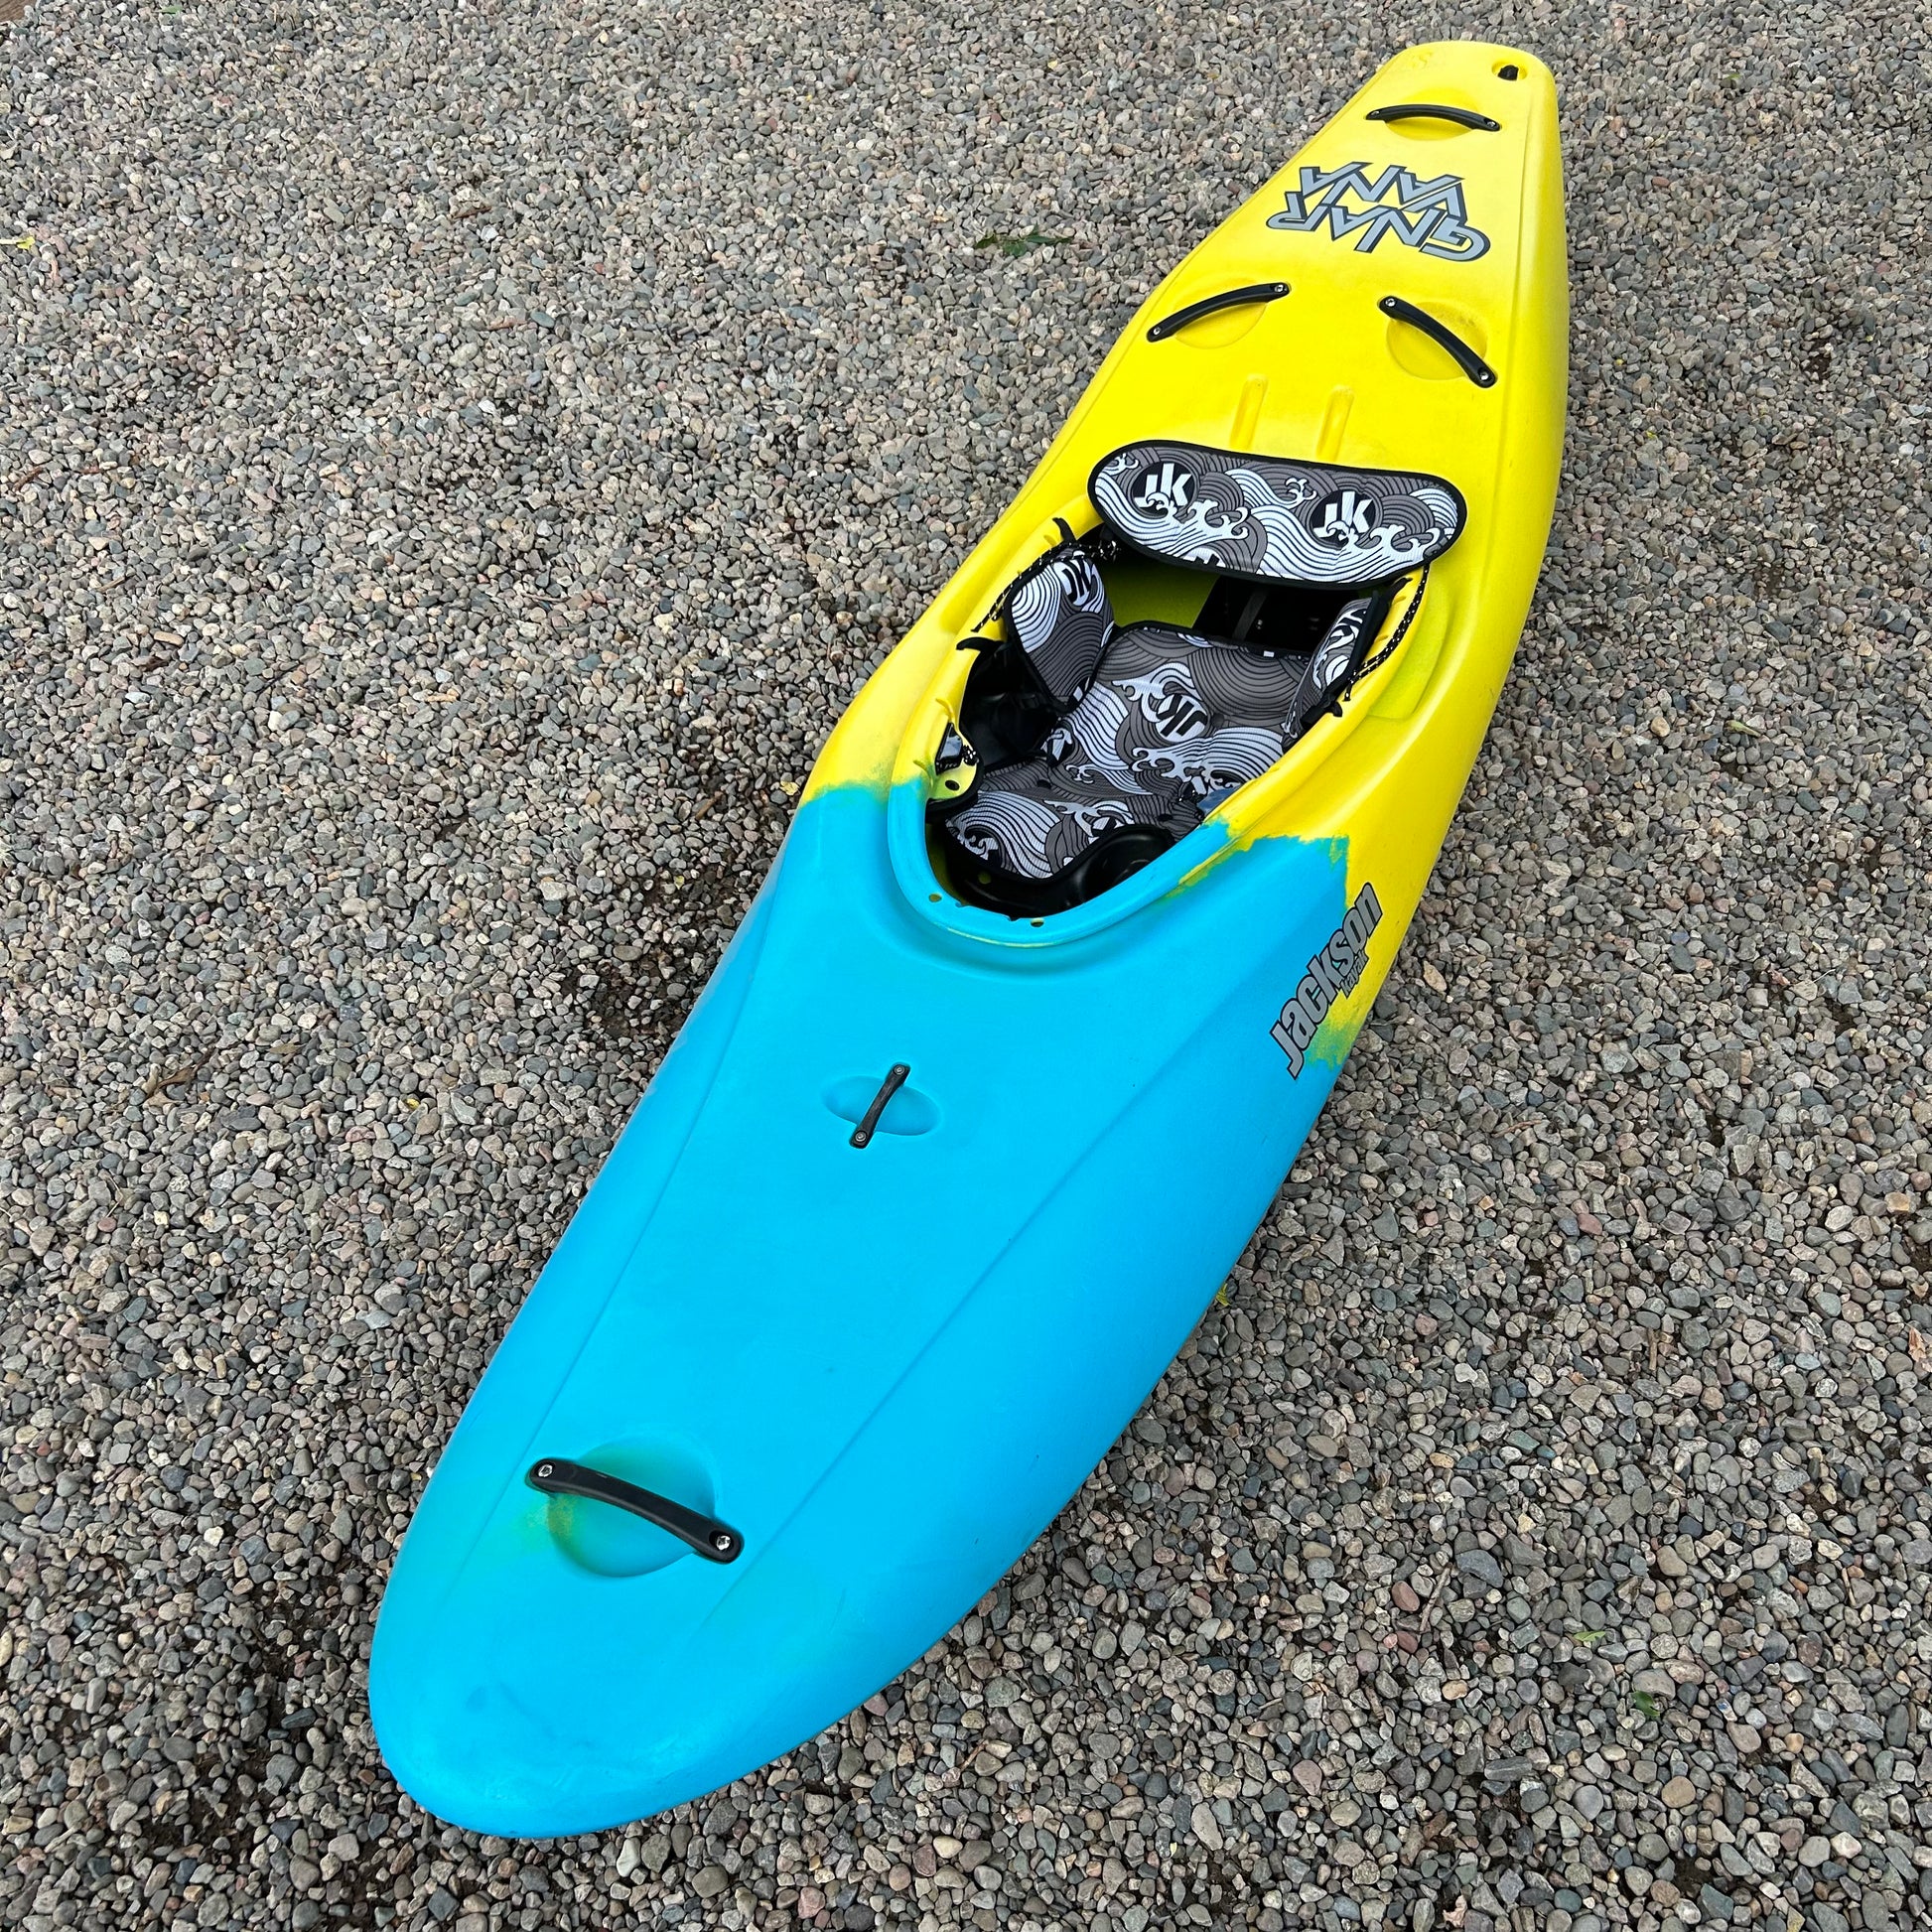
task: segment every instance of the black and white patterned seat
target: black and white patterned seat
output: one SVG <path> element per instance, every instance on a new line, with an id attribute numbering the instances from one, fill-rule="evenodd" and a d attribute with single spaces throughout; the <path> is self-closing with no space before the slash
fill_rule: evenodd
<path id="1" fill-rule="evenodd" d="M 940 833 L 982 896 L 1026 909 L 1054 908 L 1089 897 L 1182 838 L 1220 798 L 1267 770 L 1330 702 L 1348 674 L 1371 599 L 1347 604 L 1313 655 L 1258 650 L 1156 622 L 1115 628 L 1084 693 L 1031 756 L 982 768 L 970 795 L 939 818 Z"/>
<path id="2" fill-rule="evenodd" d="M 1017 913 L 1059 910 L 1091 897 L 1182 839 L 1222 797 L 1269 769 L 1321 712 L 1338 708 L 1400 580 L 1444 553 L 1459 534 L 1466 506 L 1444 479 L 1225 452 L 1180 443 L 1144 442 L 1115 452 L 1095 467 L 1088 487 L 1103 528 L 1084 541 L 1062 524 L 1064 539 L 1018 578 L 999 606 L 1000 634 L 966 640 L 979 656 L 962 704 L 961 731 L 940 748 L 942 765 L 972 753 L 978 766 L 971 789 L 930 808 L 955 889 L 986 904 Z M 1097 561 L 1121 547 L 1217 578 L 1191 629 L 1153 621 L 1117 626 Z"/>

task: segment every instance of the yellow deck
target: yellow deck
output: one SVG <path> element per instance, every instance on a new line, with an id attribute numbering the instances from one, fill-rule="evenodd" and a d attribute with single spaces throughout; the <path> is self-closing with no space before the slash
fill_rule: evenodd
<path id="1" fill-rule="evenodd" d="M 1469 508 L 1462 538 L 1433 568 L 1418 620 L 1390 659 L 1358 686 L 1340 719 L 1321 722 L 1270 770 L 1217 808 L 1230 842 L 1206 842 L 1205 861 L 1261 837 L 1348 841 L 1350 883 L 1371 876 L 1399 934 L 1419 898 L 1509 667 L 1547 541 L 1562 447 L 1567 373 L 1568 294 L 1556 90 L 1547 68 L 1518 49 L 1440 42 L 1394 58 L 1274 177 L 1154 288 L 1019 495 L 861 693 L 826 746 L 806 791 L 929 782 L 931 757 L 971 661 L 954 649 L 1020 569 L 1056 540 L 1055 517 L 1085 531 L 1097 522 L 1085 490 L 1094 463 L 1123 444 L 1154 438 L 1443 476 L 1460 487 Z M 1214 315 L 1157 343 L 1146 337 L 1152 324 L 1210 294 L 1274 279 L 1291 284 L 1286 298 Z M 1485 359 L 1498 379 L 1481 388 L 1426 336 L 1378 308 L 1394 295 L 1440 318 Z M 1427 117 L 1373 121 L 1371 111 L 1409 102 L 1452 106 L 1493 118 L 1494 132 Z"/>

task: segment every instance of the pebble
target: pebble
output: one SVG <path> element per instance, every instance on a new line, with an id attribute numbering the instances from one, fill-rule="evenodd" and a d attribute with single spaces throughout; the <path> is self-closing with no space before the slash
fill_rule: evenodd
<path id="1" fill-rule="evenodd" d="M 1457 1553 L 1455 1560 L 1457 1570 L 1485 1587 L 1498 1590 L 1504 1587 L 1507 1580 L 1501 1566 L 1492 1554 L 1480 1549 L 1469 1549 Z"/>
<path id="2" fill-rule="evenodd" d="M 0 1919 L 35 1931 L 226 1924 L 493 1932 L 589 1928 L 1440 1927 L 1644 1932 L 1705 1920 L 1834 1932 L 1920 1922 L 1931 1837 L 1932 1027 L 1927 1014 L 1927 231 L 1920 12 L 1516 7 L 1500 27 L 1551 60 L 1563 88 L 1572 279 L 1570 433 L 1557 520 L 1520 652 L 1433 882 L 1326 1112 L 1216 1304 L 1116 1449 L 1010 1578 L 861 1713 L 725 1792 L 628 1832 L 519 1846 L 446 1829 L 399 1796 L 374 1751 L 361 1695 L 373 1613 L 399 1536 L 466 1396 L 749 903 L 839 709 L 1010 498 L 1145 291 L 1422 24 L 1364 0 L 1297 19 L 1196 4 L 961 10 L 733 5 L 180 9 L 35 0 L 0 59 L 0 1377 L 5 1704 Z M 1417 265 L 1390 239 L 1362 263 L 1399 281 Z"/>

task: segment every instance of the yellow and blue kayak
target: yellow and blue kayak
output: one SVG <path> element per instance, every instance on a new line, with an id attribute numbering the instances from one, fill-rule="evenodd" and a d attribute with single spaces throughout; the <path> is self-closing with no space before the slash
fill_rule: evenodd
<path id="1" fill-rule="evenodd" d="M 473 1397 L 424 1495 L 389 1582 L 374 1640 L 369 1693 L 378 1743 L 402 1786 L 435 1815 L 517 1838 L 581 1833 L 648 1815 L 738 1778 L 837 1721 L 942 1636 L 1039 1535 L 1134 1415 L 1236 1261 L 1310 1131 L 1411 920 L 1508 670 L 1543 556 L 1557 483 L 1566 398 L 1567 283 L 1556 96 L 1549 71 L 1524 52 L 1455 42 L 1400 55 L 1153 292 L 1015 502 L 856 699 L 823 751 L 771 876 Z"/>

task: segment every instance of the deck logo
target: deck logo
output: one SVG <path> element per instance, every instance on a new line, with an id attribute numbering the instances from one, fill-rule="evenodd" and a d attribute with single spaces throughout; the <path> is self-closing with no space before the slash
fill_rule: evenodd
<path id="1" fill-rule="evenodd" d="M 1367 941 L 1381 921 L 1382 909 L 1372 884 L 1365 883 L 1345 917 L 1324 946 L 1309 961 L 1307 973 L 1294 996 L 1286 1003 L 1271 1033 L 1286 1054 L 1291 1077 L 1298 1077 L 1304 1066 L 1308 1049 L 1335 1002 L 1355 989 L 1367 962 Z"/>
<path id="2" fill-rule="evenodd" d="M 1375 499 L 1350 486 L 1330 493 L 1316 507 L 1311 520 L 1312 533 L 1318 541 L 1335 548 L 1348 548 L 1369 536 L 1378 521 L 1378 508 Z"/>
<path id="3" fill-rule="evenodd" d="M 1143 472 L 1132 486 L 1132 500 L 1137 508 L 1155 516 L 1179 515 L 1192 501 L 1193 474 L 1170 461 L 1164 462 Z"/>
<path id="4" fill-rule="evenodd" d="M 1468 224 L 1462 179 L 1451 174 L 1423 180 L 1406 168 L 1392 165 L 1373 177 L 1368 163 L 1352 162 L 1333 169 L 1302 166 L 1299 189 L 1285 193 L 1286 208 L 1269 217 L 1268 225 L 1279 230 L 1311 233 L 1324 229 L 1337 242 L 1353 234 L 1357 252 L 1373 252 L 1386 234 L 1431 256 L 1458 262 L 1474 261 L 1491 246 L 1487 235 Z"/>

